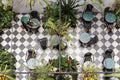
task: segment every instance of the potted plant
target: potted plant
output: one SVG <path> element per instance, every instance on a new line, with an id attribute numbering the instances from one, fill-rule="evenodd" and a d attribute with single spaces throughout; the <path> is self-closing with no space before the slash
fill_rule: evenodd
<path id="1" fill-rule="evenodd" d="M 1 0 L 0 3 L 0 34 L 3 34 L 4 29 L 6 29 L 12 27 L 12 23 L 11 22 L 13 18 L 12 6 L 10 5 L 9 5 L 12 0 Z M 9 1 L 9 2 L 8 3 L 8 1 Z"/>
<path id="2" fill-rule="evenodd" d="M 41 60 L 40 61 L 37 61 L 37 59 L 34 59 L 35 60 L 31 59 L 32 60 L 26 63 L 28 64 L 27 66 L 24 65 L 25 67 L 30 70 L 31 73 L 30 73 L 30 77 L 29 77 L 30 80 L 55 80 L 53 79 L 53 75 L 52 74 L 44 74 L 44 73 L 51 72 L 53 70 L 53 66 L 51 64 L 47 64 L 46 63 L 44 64 L 43 60 L 42 61 Z M 32 62 L 30 64 L 27 63 Z M 32 64 L 31 66 L 30 64 Z M 32 61 L 33 60 L 33 61 Z"/>
<path id="3" fill-rule="evenodd" d="M 53 75 L 51 74 L 39 74 L 41 73 L 48 72 L 52 71 L 53 67 L 51 64 L 46 64 L 48 65 L 40 66 L 36 67 L 33 71 L 32 69 L 32 75 L 30 76 L 30 80 L 54 80 L 53 77 Z"/>
<path id="4" fill-rule="evenodd" d="M 77 71 L 77 67 L 78 63 L 76 60 L 71 58 L 72 57 L 64 56 L 66 57 L 61 57 L 61 65 L 59 62 L 59 58 L 51 60 L 50 59 L 50 63 L 52 63 L 52 66 L 57 69 L 54 71 L 59 72 L 59 63 L 61 67 L 61 72 L 76 72 Z M 54 77 L 55 80 L 72 80 L 70 79 L 74 80 L 78 80 L 77 79 L 78 74 L 71 74 L 63 75 L 65 74 L 59 75 L 61 74 L 55 74 Z"/>
<path id="5" fill-rule="evenodd" d="M 118 72 L 118 73 L 113 73 L 105 75 L 103 76 L 106 77 L 114 77 L 119 79 L 120 80 L 120 74 L 117 74 L 120 72 L 120 69 L 119 68 L 115 68 L 115 71 Z"/>
<path id="6" fill-rule="evenodd" d="M 44 20 L 46 24 L 46 21 L 50 18 L 54 19 L 53 20 L 53 22 L 57 20 L 58 18 L 59 20 L 59 14 L 60 12 L 62 16 L 61 17 L 61 23 L 68 22 L 68 20 L 70 24 L 69 25 L 73 27 L 76 27 L 77 21 L 77 17 L 75 16 L 79 13 L 77 8 L 81 5 L 78 5 L 77 1 L 78 3 L 78 0 L 59 0 L 61 1 L 57 0 L 57 2 L 54 2 L 48 5 L 44 8 L 44 14 L 45 12 Z M 59 11 L 60 10 L 62 11 Z"/>
<path id="7" fill-rule="evenodd" d="M 93 73 L 91 72 L 95 72 L 99 70 L 100 69 L 96 67 L 92 62 L 90 63 L 91 62 L 87 63 L 87 61 L 83 66 L 83 73 L 81 75 L 82 79 L 85 80 L 99 80 L 98 78 L 99 74 L 95 73 Z"/>
<path id="8" fill-rule="evenodd" d="M 9 73 L 10 72 L 14 73 L 15 71 L 15 65 L 14 65 L 16 61 L 16 60 L 12 53 L 10 53 L 3 48 L 0 48 L 0 73 L 1 71 L 0 75 L 0 79 L 3 80 L 9 80 L 7 79 L 11 80 L 15 80 L 15 74 L 3 74 L 5 73 Z M 3 72 L 3 73 L 2 74 L 2 72 Z"/>
<path id="9" fill-rule="evenodd" d="M 116 24 L 117 26 L 115 27 L 120 28 L 120 0 L 115 0 L 115 3 L 110 7 L 113 8 L 111 7 L 115 8 L 115 14 L 117 18 Z"/>
<path id="10" fill-rule="evenodd" d="M 65 38 L 68 41 L 70 40 L 70 37 L 68 36 L 67 30 L 69 28 L 69 25 L 70 23 L 67 22 L 64 22 L 63 24 L 61 24 L 61 26 L 60 26 L 61 20 L 58 19 L 57 21 L 53 21 L 53 19 L 52 18 L 49 18 L 45 24 L 43 25 L 47 27 L 46 31 L 48 34 L 51 34 L 51 35 L 57 35 L 52 37 L 52 39 L 51 39 L 51 48 L 53 48 L 54 45 L 54 42 L 57 47 L 59 43 L 60 46 L 62 50 L 65 50 L 67 45 L 66 44 L 65 41 L 63 39 Z M 59 42 L 56 44 L 56 42 Z M 54 41 L 57 40 L 57 41 Z M 60 27 L 62 27 L 60 28 Z"/>

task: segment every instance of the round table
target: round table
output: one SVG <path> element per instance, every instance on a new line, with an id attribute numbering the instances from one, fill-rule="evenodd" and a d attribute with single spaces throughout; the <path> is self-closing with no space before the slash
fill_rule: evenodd
<path id="1" fill-rule="evenodd" d="M 53 35 L 51 38 L 51 43 L 55 46 L 57 46 L 60 42 L 60 37 L 57 35 Z"/>
<path id="2" fill-rule="evenodd" d="M 83 19 L 86 21 L 91 21 L 93 18 L 93 12 L 89 11 L 85 11 L 83 14 Z"/>
<path id="3" fill-rule="evenodd" d="M 32 58 L 28 60 L 27 63 L 27 67 L 30 69 L 34 69 L 39 65 L 39 61 L 34 58 Z"/>
<path id="4" fill-rule="evenodd" d="M 110 69 L 114 68 L 115 64 L 114 59 L 110 58 L 107 58 L 105 59 L 103 64 L 106 69 Z"/>
<path id="5" fill-rule="evenodd" d="M 105 20 L 110 23 L 114 23 L 116 21 L 116 17 L 115 14 L 114 14 L 111 12 L 107 13 L 105 16 Z"/>
<path id="6" fill-rule="evenodd" d="M 85 32 L 79 35 L 81 36 L 79 38 L 82 43 L 88 43 L 90 40 L 90 35 L 87 33 Z"/>
<path id="7" fill-rule="evenodd" d="M 34 18 L 29 20 L 32 22 L 30 22 L 26 25 L 30 28 L 35 29 L 39 27 L 40 25 L 40 21 L 38 19 Z M 36 22 L 37 25 L 35 25 Z"/>

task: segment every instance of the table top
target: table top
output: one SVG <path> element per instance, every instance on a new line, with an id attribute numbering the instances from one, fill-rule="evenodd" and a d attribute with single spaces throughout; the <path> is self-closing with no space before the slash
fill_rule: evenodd
<path id="1" fill-rule="evenodd" d="M 93 18 L 93 13 L 90 11 L 85 11 L 83 14 L 83 19 L 86 21 L 91 21 Z"/>
<path id="2" fill-rule="evenodd" d="M 40 21 L 38 19 L 34 18 L 29 20 L 33 21 L 32 22 L 28 22 L 30 23 L 26 25 L 30 28 L 33 28 L 34 29 L 39 27 L 40 25 Z M 35 25 L 36 22 L 37 25 Z"/>
<path id="3" fill-rule="evenodd" d="M 110 69 L 114 68 L 115 64 L 114 60 L 111 58 L 107 58 L 103 61 L 105 62 L 103 63 L 105 68 Z"/>
<path id="4" fill-rule="evenodd" d="M 111 13 L 113 12 L 108 12 L 105 16 L 105 20 L 110 23 L 114 23 L 116 20 L 116 18 L 115 14 Z"/>
<path id="5" fill-rule="evenodd" d="M 34 69 L 39 65 L 39 61 L 34 58 L 32 58 L 28 60 L 27 63 L 27 67 L 30 69 Z"/>
<path id="6" fill-rule="evenodd" d="M 81 36 L 79 37 L 80 41 L 84 43 L 88 43 L 90 40 L 90 35 L 87 33 L 85 32 L 79 35 Z"/>
<path id="7" fill-rule="evenodd" d="M 51 43 L 56 46 L 57 45 L 60 43 L 60 37 L 57 35 L 53 35 L 51 38 Z"/>

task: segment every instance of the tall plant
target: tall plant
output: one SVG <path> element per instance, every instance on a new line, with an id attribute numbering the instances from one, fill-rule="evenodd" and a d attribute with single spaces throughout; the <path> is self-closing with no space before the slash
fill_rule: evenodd
<path id="1" fill-rule="evenodd" d="M 15 68 L 15 65 L 14 65 L 16 61 L 16 60 L 12 53 L 10 53 L 3 48 L 1 48 L 0 51 L 0 72 L 6 73 L 4 72 L 8 73 L 9 72 L 14 72 Z M 14 80 L 15 74 L 4 74 L 0 73 L 0 79 L 2 77 L 10 80 Z"/>
<path id="2" fill-rule="evenodd" d="M 60 18 L 62 22 L 62 23 L 70 21 L 68 22 L 70 22 L 70 26 L 76 25 L 77 21 L 77 19 L 76 15 L 79 13 L 77 8 L 80 6 L 77 2 L 79 1 L 77 0 L 57 0 L 57 2 L 54 2 L 48 5 L 44 8 L 45 14 L 45 22 L 50 18 L 52 18 L 55 22 L 57 18 L 58 20 Z"/>
<path id="3" fill-rule="evenodd" d="M 91 63 L 87 64 L 86 63 L 84 67 L 83 65 L 83 72 L 81 76 L 83 79 L 84 80 L 99 80 L 98 76 L 100 75 L 96 73 L 91 73 L 94 72 L 95 72 L 99 70 L 100 69 L 96 67 L 98 66 L 96 66 Z"/>
<path id="4" fill-rule="evenodd" d="M 52 74 L 40 74 L 40 72 L 43 72 L 44 73 L 44 72 L 49 72 L 52 71 L 53 67 L 51 64 L 48 64 L 43 66 L 38 66 L 38 67 L 36 67 L 36 69 L 32 70 L 33 73 L 33 75 L 35 75 L 35 76 L 33 76 L 33 78 L 30 79 L 33 80 L 34 77 L 34 80 L 55 80 L 53 79 L 53 75 Z M 35 76 L 36 76 L 36 79 L 35 79 Z M 36 72 L 34 73 L 34 72 Z M 36 74 L 35 74 L 36 73 Z"/>
<path id="5" fill-rule="evenodd" d="M 115 77 L 119 79 L 120 80 L 120 73 L 119 75 L 120 69 L 119 68 L 115 68 L 115 71 L 119 73 L 114 73 L 105 75 L 105 77 Z"/>
<path id="6" fill-rule="evenodd" d="M 116 25 L 117 23 L 117 28 L 120 28 L 120 0 L 116 0 L 112 7 L 116 8 L 115 9 L 115 14 L 117 18 Z"/>
<path id="7" fill-rule="evenodd" d="M 1 2 L 0 2 L 0 32 L 3 31 L 4 29 L 10 28 L 12 26 L 13 12 L 12 12 L 12 6 L 11 5 L 9 5 L 9 2 L 8 2 L 8 4 L 7 3 L 2 2 L 3 0 L 1 0 Z M 9 1 L 12 1 L 12 0 L 9 0 Z M 8 1 L 8 0 L 7 0 Z"/>
<path id="8" fill-rule="evenodd" d="M 49 61 L 53 64 L 51 65 L 56 68 L 56 71 L 58 71 L 59 67 L 59 63 L 61 66 L 61 71 L 64 72 L 76 72 L 77 71 L 77 67 L 78 63 L 75 59 L 72 59 L 71 57 L 65 56 L 67 57 L 61 57 L 61 65 L 59 62 L 59 58 L 51 60 Z M 74 80 L 78 80 L 77 79 L 78 74 L 69 74 L 69 76 L 64 76 L 64 79 L 67 80 L 72 80 L 70 79 Z M 60 80 L 59 78 L 58 80 Z M 56 76 L 56 75 L 55 74 L 55 76 Z M 70 78 L 70 76 L 71 76 L 71 77 Z"/>

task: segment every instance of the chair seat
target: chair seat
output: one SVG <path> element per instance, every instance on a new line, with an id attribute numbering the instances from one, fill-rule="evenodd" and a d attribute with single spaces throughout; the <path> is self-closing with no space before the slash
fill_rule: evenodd
<path id="1" fill-rule="evenodd" d="M 90 35 L 88 33 L 84 32 L 85 33 L 80 34 L 79 39 L 82 43 L 88 43 L 90 40 Z"/>
<path id="2" fill-rule="evenodd" d="M 111 13 L 113 12 L 108 12 L 105 16 L 105 20 L 109 23 L 114 23 L 116 21 L 116 17 L 115 14 Z"/>

